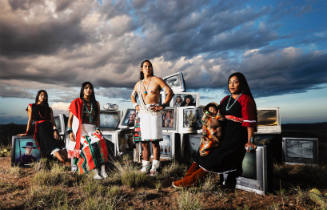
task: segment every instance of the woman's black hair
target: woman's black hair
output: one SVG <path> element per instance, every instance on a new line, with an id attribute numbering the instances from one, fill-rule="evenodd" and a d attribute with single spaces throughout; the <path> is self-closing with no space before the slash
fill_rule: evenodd
<path id="1" fill-rule="evenodd" d="M 228 84 L 229 82 L 231 78 L 231 77 L 236 76 L 238 78 L 239 84 L 239 89 L 241 93 L 248 95 L 253 99 L 254 99 L 249 87 L 248 83 L 245 77 L 242 73 L 238 72 L 234 72 L 236 73 L 231 74 L 228 79 Z"/>
<path id="2" fill-rule="evenodd" d="M 140 80 L 143 80 L 144 78 L 144 73 L 142 71 L 143 66 L 145 62 L 148 62 L 152 68 L 152 72 L 150 76 L 153 76 L 153 67 L 151 62 L 149 61 L 151 60 L 146 60 L 142 61 L 141 65 L 140 68 L 141 66 L 140 76 Z"/>
<path id="3" fill-rule="evenodd" d="M 187 98 L 191 100 L 190 101 L 189 105 L 191 106 L 195 105 L 194 100 L 192 96 L 193 95 L 186 95 L 184 98 L 183 102 L 182 102 L 181 106 L 185 106 L 186 104 L 186 100 Z"/>
<path id="4" fill-rule="evenodd" d="M 234 72 L 236 73 L 231 74 L 228 79 L 228 84 L 229 82 L 231 78 L 231 77 L 236 76 L 238 78 L 239 84 L 239 88 L 241 93 L 248 95 L 252 98 L 255 106 L 255 111 L 256 121 L 257 119 L 257 110 L 255 101 L 251 92 L 247 81 L 245 77 L 242 73 L 238 72 Z"/>
<path id="5" fill-rule="evenodd" d="M 91 89 L 92 89 L 92 93 L 91 96 L 90 101 L 92 104 L 94 108 L 96 114 L 96 118 L 98 116 L 97 114 L 99 110 L 98 109 L 97 101 L 96 101 L 95 97 L 94 88 L 92 83 L 88 81 L 87 81 L 83 83 L 82 82 L 80 93 L 80 98 L 83 99 L 84 102 L 84 87 L 85 89 L 86 85 L 90 85 Z"/>
<path id="6" fill-rule="evenodd" d="M 47 106 L 48 107 L 49 107 L 48 102 L 48 95 L 46 91 L 47 90 L 39 90 L 37 93 L 35 100 L 35 104 L 37 104 L 38 103 L 39 95 L 43 92 L 45 96 L 45 101 L 44 99 L 43 105 Z"/>

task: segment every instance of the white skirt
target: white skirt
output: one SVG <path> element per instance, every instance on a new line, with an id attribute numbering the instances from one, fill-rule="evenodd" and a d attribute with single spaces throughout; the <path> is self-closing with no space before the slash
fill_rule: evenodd
<path id="1" fill-rule="evenodd" d="M 156 112 L 144 110 L 141 110 L 138 115 L 140 118 L 140 125 L 141 135 L 142 141 L 157 140 L 161 139 L 163 138 L 162 131 L 162 117 L 161 112 Z"/>

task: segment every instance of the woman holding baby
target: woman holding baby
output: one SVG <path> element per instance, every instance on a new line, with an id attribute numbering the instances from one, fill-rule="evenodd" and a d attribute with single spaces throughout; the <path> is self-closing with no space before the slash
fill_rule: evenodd
<path id="1" fill-rule="evenodd" d="M 208 110 L 204 111 L 214 119 L 210 121 L 219 120 L 214 128 L 209 124 L 208 131 L 215 129 L 218 131 L 222 128 L 222 132 L 219 132 L 212 131 L 212 134 L 218 133 L 216 140 L 209 149 L 204 152 L 201 150 L 205 143 L 210 143 L 210 141 L 205 142 L 201 142 L 200 150 L 194 158 L 194 161 L 182 179 L 173 182 L 172 186 L 176 188 L 188 187 L 198 182 L 198 180 L 209 172 L 214 172 L 220 174 L 229 173 L 226 183 L 231 186 L 235 186 L 236 177 L 240 175 L 242 171 L 241 166 L 246 150 L 245 149 L 249 150 L 255 148 L 253 141 L 254 132 L 256 128 L 256 105 L 245 77 L 242 73 L 237 72 L 230 75 L 228 79 L 228 89 L 230 94 L 222 99 L 219 106 L 215 110 L 213 106 L 207 106 Z M 208 138 L 206 137 L 207 133 L 204 132 L 204 136 L 201 141 Z M 216 139 L 212 138 L 212 142 Z"/>

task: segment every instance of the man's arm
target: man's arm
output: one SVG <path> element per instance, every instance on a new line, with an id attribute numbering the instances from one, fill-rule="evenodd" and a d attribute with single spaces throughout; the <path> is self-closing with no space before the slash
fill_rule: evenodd
<path id="1" fill-rule="evenodd" d="M 137 89 L 138 82 L 137 82 L 134 87 L 133 92 L 131 94 L 131 100 L 135 109 L 138 111 L 140 110 L 140 108 L 136 101 Z"/>

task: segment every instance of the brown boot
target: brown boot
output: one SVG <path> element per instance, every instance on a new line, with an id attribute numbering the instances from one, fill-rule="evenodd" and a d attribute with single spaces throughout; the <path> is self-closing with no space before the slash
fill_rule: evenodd
<path id="1" fill-rule="evenodd" d="M 197 163 L 195 162 L 194 161 L 187 171 L 184 177 L 185 177 L 190 175 L 198 169 L 199 169 L 199 167 Z"/>
<path id="2" fill-rule="evenodd" d="M 201 168 L 199 168 L 190 175 L 183 178 L 184 179 L 178 180 L 172 183 L 172 186 L 175 188 L 180 188 L 192 186 L 192 185 L 197 183 L 201 177 L 208 173 Z"/>

